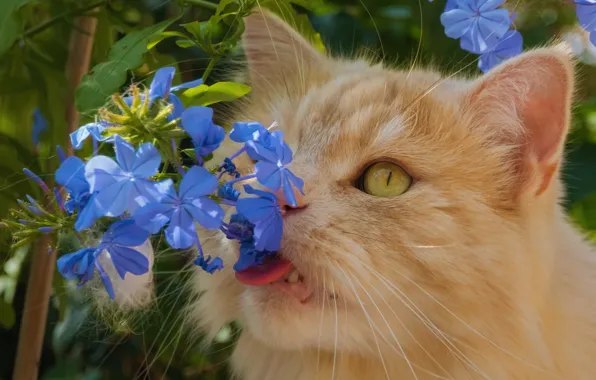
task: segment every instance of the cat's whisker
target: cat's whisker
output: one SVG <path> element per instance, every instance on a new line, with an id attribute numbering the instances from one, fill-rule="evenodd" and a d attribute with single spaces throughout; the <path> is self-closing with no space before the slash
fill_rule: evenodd
<path id="1" fill-rule="evenodd" d="M 323 285 L 321 314 L 319 326 L 319 334 L 317 342 L 317 368 L 316 372 L 318 375 L 319 371 L 320 362 L 321 346 L 322 334 L 325 309 L 326 299 L 326 277 L 324 272 L 323 275 Z M 317 272 L 316 279 L 316 283 L 319 284 L 318 277 L 318 270 Z"/>
<path id="2" fill-rule="evenodd" d="M 373 303 L 379 313 L 386 324 L 392 335 L 393 335 L 394 339 L 397 339 L 394 334 L 383 315 L 373 298 L 370 295 L 365 289 L 362 285 L 361 282 L 360 284 L 356 278 L 357 277 L 352 276 L 353 279 L 359 283 L 359 286 L 363 288 L 369 298 Z M 408 365 L 410 365 L 410 369 L 412 369 L 411 366 L 410 362 L 408 361 L 407 357 L 403 351 L 404 350 L 399 351 L 389 342 L 385 339 L 383 335 L 382 334 L 380 335 L 384 338 L 383 339 L 394 351 L 408 362 Z M 413 366 L 428 374 L 438 378 L 444 379 L 448 379 L 444 377 L 430 371 L 426 369 L 414 364 Z M 440 368 L 442 369 L 446 372 L 448 376 L 450 376 L 444 368 Z M 437 338 L 441 341 L 442 341 L 440 337 L 437 336 Z M 424 350 L 429 356 L 431 355 L 425 350 Z M 394 313 L 395 313 L 391 307 L 387 304 L 391 309 Z M 378 329 L 378 327 L 377 326 L 377 330 L 380 334 L 381 333 Z M 340 267 L 339 269 L 343 272 L 345 273 Z M 398 319 L 399 321 L 399 316 L 398 318 L 396 314 L 395 315 Z M 470 360 L 470 362 L 473 367 L 473 364 Z M 378 290 L 374 289 L 379 293 Z M 449 348 L 447 345 L 446 347 L 449 349 Z M 401 300 L 402 302 L 404 301 L 402 300 Z M 408 306 L 407 303 L 406 306 Z M 423 321 L 422 321 L 423 323 L 425 322 Z M 414 340 L 416 340 L 415 337 Z"/>
<path id="3" fill-rule="evenodd" d="M 361 4 L 367 13 L 371 20 L 373 26 L 377 35 L 381 49 L 382 55 L 381 60 L 385 59 L 386 56 L 380 32 L 372 15 L 368 8 L 365 4 L 363 0 L 359 0 Z"/>
<path id="4" fill-rule="evenodd" d="M 367 285 L 371 287 L 379 296 L 384 303 L 390 310 L 394 316 L 408 334 L 414 341 L 422 350 L 437 366 L 440 369 L 451 379 L 453 380 L 448 371 L 429 353 L 409 329 L 397 314 L 397 313 L 389 303 L 378 289 L 368 282 L 367 281 Z M 428 329 L 429 326 L 415 313 L 414 313 L 422 322 Z M 398 299 L 403 303 L 404 301 L 398 295 Z M 409 305 L 405 304 L 409 309 Z M 387 288 L 387 284 L 382 284 L 385 285 Z M 434 334 L 432 330 L 430 331 Z"/>
<path id="5" fill-rule="evenodd" d="M 335 314 L 335 330 L 334 343 L 333 364 L 332 371 L 331 380 L 335 380 L 335 373 L 337 360 L 338 338 L 338 317 L 337 300 L 335 296 L 334 298 Z M 331 283 L 332 291 L 335 295 L 335 286 L 333 281 Z"/>
<path id="6" fill-rule="evenodd" d="M 464 366 L 467 366 L 473 369 L 477 372 L 481 374 L 483 373 L 466 355 L 461 352 L 458 347 L 453 344 L 447 335 L 436 326 L 415 304 L 406 294 L 375 270 L 359 260 L 361 265 L 363 265 L 367 269 L 385 285 L 390 292 L 404 304 L 429 330 L 449 351 L 455 358 L 461 361 Z M 396 294 L 389 286 L 398 291 L 401 295 Z M 416 309 L 415 311 L 412 306 Z"/>
<path id="7" fill-rule="evenodd" d="M 378 332 L 378 329 L 374 323 L 372 322 L 371 318 L 366 310 L 362 301 L 358 295 L 350 279 L 344 274 L 346 279 L 350 284 L 353 293 L 358 300 L 358 302 L 363 311 L 363 312 L 371 330 L 372 335 L 375 342 L 381 363 L 386 376 L 388 380 L 390 380 L 390 378 L 380 347 L 375 330 L 375 328 Z M 342 269 L 338 267 L 338 269 Z"/>
<path id="8" fill-rule="evenodd" d="M 430 293 L 411 279 L 404 274 L 400 272 L 393 268 L 393 271 L 404 278 L 415 286 L 428 296 L 442 308 L 446 311 L 458 321 L 475 334 L 481 338 L 485 340 L 494 347 L 513 358 L 531 367 L 532 368 L 555 377 L 562 380 L 561 376 L 554 375 L 545 369 L 535 365 L 505 349 L 485 336 L 458 316 L 446 306 Z"/>
<path id="9" fill-rule="evenodd" d="M 406 81 L 408 80 L 410 76 L 417 64 L 420 56 L 424 30 L 423 14 L 422 7 L 422 1 L 418 0 L 419 5 L 420 17 L 420 35 L 416 52 L 416 54 L 410 66 L 410 68 L 406 77 Z"/>
<path id="10" fill-rule="evenodd" d="M 360 287 L 365 294 L 371 301 L 373 305 L 381 317 L 386 326 L 399 349 L 402 355 L 414 377 L 414 379 L 418 380 L 418 377 L 412 366 L 412 364 L 408 358 L 406 353 L 395 334 L 391 328 L 389 323 L 386 319 L 381 310 L 375 301 L 371 296 L 366 289 L 354 275 L 352 278 Z"/>
<path id="11" fill-rule="evenodd" d="M 161 334 L 165 329 L 167 325 L 163 324 L 159 329 L 155 339 L 147 352 L 150 353 L 154 350 L 153 349 L 158 342 L 162 341 L 157 351 L 158 353 L 162 352 L 162 347 L 165 345 L 166 339 L 160 339 Z M 185 317 L 183 313 L 178 314 L 178 315 L 165 336 L 165 338 L 169 337 L 175 325 L 179 325 L 182 329 L 181 324 L 177 323 L 177 322 Z M 147 360 L 149 355 L 145 355 L 145 361 L 147 364 L 147 372 L 151 367 L 158 359 L 160 355 L 155 355 L 154 359 L 149 363 Z M 169 319 L 176 308 L 171 308 L 165 318 L 165 320 L 169 320 Z M 170 288 L 174 283 L 174 276 L 166 288 L 164 293 L 167 293 Z M 173 304 L 178 304 L 180 297 L 185 293 L 180 291 Z M 141 375 L 140 368 L 135 375 L 134 379 L 136 379 Z M 165 298 L 165 294 L 161 296 Z M 166 347 L 169 347 L 169 343 Z"/>

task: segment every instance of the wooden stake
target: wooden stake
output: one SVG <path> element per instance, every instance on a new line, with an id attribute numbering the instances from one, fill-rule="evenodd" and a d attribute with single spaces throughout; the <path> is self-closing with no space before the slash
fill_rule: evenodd
<path id="1" fill-rule="evenodd" d="M 19 340 L 15 365 L 13 380 L 37 380 L 44 338 L 56 259 L 56 252 L 48 254 L 49 238 L 42 238 L 38 242 L 33 253 L 19 335 Z M 97 23 L 97 18 L 88 16 L 80 16 L 75 19 L 75 27 L 72 31 L 68 59 L 66 65 L 66 76 L 69 84 L 66 97 L 66 112 L 67 130 L 69 134 L 78 128 L 79 116 L 74 103 L 76 89 L 80 83 L 84 74 L 88 71 Z M 67 143 L 69 155 L 73 155 L 73 148 Z M 99 11 L 98 7 L 94 11 Z"/>

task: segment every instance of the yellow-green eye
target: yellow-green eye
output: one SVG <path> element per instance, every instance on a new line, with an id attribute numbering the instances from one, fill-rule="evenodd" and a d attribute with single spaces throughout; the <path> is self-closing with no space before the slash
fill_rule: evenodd
<path id="1" fill-rule="evenodd" d="M 361 190 L 369 194 L 380 197 L 394 197 L 403 194 L 410 186 L 412 182 L 412 177 L 402 168 L 398 165 L 394 163 L 386 161 L 371 164 L 364 172 L 358 180 L 356 186 Z"/>

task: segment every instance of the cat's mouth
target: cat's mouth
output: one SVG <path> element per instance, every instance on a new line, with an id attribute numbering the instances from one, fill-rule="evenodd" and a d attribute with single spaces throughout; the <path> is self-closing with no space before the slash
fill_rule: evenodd
<path id="1" fill-rule="evenodd" d="M 306 283 L 303 276 L 290 261 L 276 255 L 265 258 L 263 264 L 251 267 L 235 274 L 238 281 L 249 286 L 272 286 L 295 298 L 301 303 L 306 304 L 312 297 L 314 292 Z"/>

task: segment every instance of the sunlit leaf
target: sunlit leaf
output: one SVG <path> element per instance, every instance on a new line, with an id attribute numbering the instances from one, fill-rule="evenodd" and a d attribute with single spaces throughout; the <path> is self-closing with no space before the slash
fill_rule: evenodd
<path id="1" fill-rule="evenodd" d="M 166 31 L 154 36 L 147 45 L 147 49 L 149 50 L 156 46 L 158 44 L 165 39 L 172 37 L 180 37 L 185 39 L 189 38 L 186 35 L 180 32 L 172 31 Z"/>
<path id="2" fill-rule="evenodd" d="M 185 91 L 184 96 L 191 99 L 190 103 L 193 105 L 207 106 L 215 103 L 235 100 L 247 94 L 251 91 L 251 87 L 243 84 L 232 82 L 219 82 L 209 86 L 203 84 Z"/>

